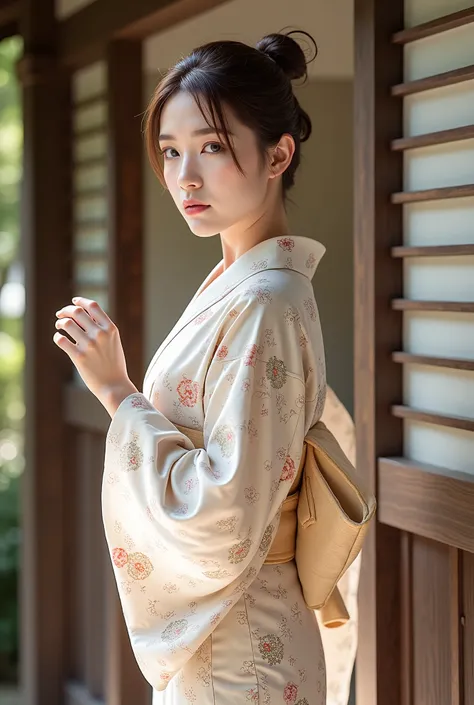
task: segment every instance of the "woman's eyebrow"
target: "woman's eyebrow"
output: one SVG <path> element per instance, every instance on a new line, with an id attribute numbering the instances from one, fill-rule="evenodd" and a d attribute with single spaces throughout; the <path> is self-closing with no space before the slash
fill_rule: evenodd
<path id="1" fill-rule="evenodd" d="M 212 134 L 224 134 L 223 130 L 220 129 L 216 129 L 212 127 L 208 127 L 195 130 L 192 134 L 192 136 L 196 136 Z M 166 134 L 162 133 L 164 134 L 160 134 L 158 140 L 176 140 L 175 136 L 170 134 Z M 228 136 L 234 136 L 232 132 L 228 131 Z"/>

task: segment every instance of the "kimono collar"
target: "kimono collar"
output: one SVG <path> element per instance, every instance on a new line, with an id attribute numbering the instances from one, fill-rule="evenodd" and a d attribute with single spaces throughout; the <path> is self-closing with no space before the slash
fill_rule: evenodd
<path id="1" fill-rule="evenodd" d="M 190 307 L 194 312 L 197 308 L 202 310 L 224 296 L 247 278 L 271 269 L 288 269 L 298 272 L 311 280 L 321 259 L 325 252 L 325 247 L 319 242 L 310 238 L 301 236 L 288 236 L 268 239 L 259 243 L 236 259 L 226 270 L 222 272 L 223 260 L 219 262 L 200 286 L 192 300 Z M 205 284 L 217 276 L 207 287 Z"/>
<path id="2" fill-rule="evenodd" d="M 151 367 L 170 343 L 178 334 L 184 328 L 193 321 L 202 316 L 207 316 L 213 305 L 225 297 L 243 281 L 255 275 L 262 274 L 267 270 L 278 269 L 288 269 L 298 272 L 311 280 L 321 259 L 325 252 L 325 247 L 317 241 L 303 236 L 292 236 L 267 239 L 258 244 L 236 259 L 226 270 L 222 272 L 223 260 L 218 263 L 200 286 L 179 320 L 157 351 L 150 365 L 147 377 L 150 373 Z"/>

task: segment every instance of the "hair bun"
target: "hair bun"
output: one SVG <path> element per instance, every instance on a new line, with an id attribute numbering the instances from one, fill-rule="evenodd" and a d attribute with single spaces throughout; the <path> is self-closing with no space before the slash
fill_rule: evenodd
<path id="1" fill-rule="evenodd" d="M 314 60 L 317 56 L 318 50 L 316 43 L 311 35 L 301 30 L 296 30 L 285 33 L 274 33 L 266 35 L 257 43 L 256 48 L 270 58 L 280 67 L 290 80 L 298 79 L 302 77 L 307 78 L 307 64 Z M 302 34 L 309 38 L 313 43 L 315 48 L 315 55 L 308 62 L 300 44 L 289 36 L 295 34 Z"/>

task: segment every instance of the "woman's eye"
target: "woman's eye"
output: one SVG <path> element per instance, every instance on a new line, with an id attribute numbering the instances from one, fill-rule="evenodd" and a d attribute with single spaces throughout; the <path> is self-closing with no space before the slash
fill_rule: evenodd
<path id="1" fill-rule="evenodd" d="M 212 150 L 211 153 L 217 154 L 218 153 L 223 149 L 222 145 L 218 142 L 214 143 L 210 143 L 205 147 L 218 147 L 218 150 L 216 151 Z"/>
<path id="2" fill-rule="evenodd" d="M 173 158 L 168 156 L 167 157 L 167 152 L 172 151 L 177 151 L 173 148 L 167 148 L 162 150 L 161 149 L 161 154 L 164 155 L 165 159 L 166 159 Z"/>

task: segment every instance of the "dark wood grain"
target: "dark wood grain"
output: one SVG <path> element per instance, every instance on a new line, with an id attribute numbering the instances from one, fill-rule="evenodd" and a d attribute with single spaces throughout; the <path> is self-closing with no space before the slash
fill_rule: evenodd
<path id="1" fill-rule="evenodd" d="M 462 563 L 462 575 L 463 595 L 462 610 L 460 616 L 460 628 L 462 637 L 463 689 L 464 702 L 466 705 L 474 702 L 474 552 L 464 552 Z"/>
<path id="2" fill-rule="evenodd" d="M 428 201 L 433 201 L 457 198 L 470 197 L 474 196 L 474 184 L 468 184 L 460 186 L 443 187 L 432 189 L 393 193 L 391 197 L 392 202 L 396 204 L 404 204 Z"/>
<path id="3" fill-rule="evenodd" d="M 403 151 L 413 149 L 439 145 L 472 139 L 474 138 L 474 125 L 467 125 L 465 126 L 429 133 L 403 138 L 398 138 L 392 141 L 391 146 L 394 151 Z"/>
<path id="4" fill-rule="evenodd" d="M 392 309 L 399 311 L 433 311 L 442 312 L 465 313 L 474 313 L 474 302 L 421 301 L 404 299 L 394 299 L 392 302 Z"/>
<path id="5" fill-rule="evenodd" d="M 417 246 L 396 246 L 391 249 L 392 256 L 399 258 L 422 257 L 449 257 L 474 256 L 474 244 L 455 244 L 451 245 Z"/>
<path id="6" fill-rule="evenodd" d="M 465 67 L 419 79 L 395 85 L 391 89 L 392 96 L 397 97 L 402 97 L 430 90 L 437 89 L 458 84 L 467 81 L 474 80 L 474 65 L 470 65 Z"/>
<path id="7" fill-rule="evenodd" d="M 72 374 L 70 358 L 53 343 L 55 312 L 71 298 L 71 271 L 69 255 L 72 241 L 70 204 L 71 200 L 70 153 L 71 135 L 69 78 L 60 70 L 55 58 L 56 17 L 54 0 L 26 0 L 22 3 L 21 26 L 24 48 L 23 68 L 21 72 L 24 139 L 22 186 L 22 258 L 24 262 L 27 303 L 25 310 L 24 327 L 26 357 L 25 370 L 25 401 L 26 405 L 25 442 L 26 467 L 22 482 L 22 547 L 21 592 L 22 700 L 27 705 L 62 705 L 67 663 L 64 638 L 66 609 L 65 578 L 68 563 L 72 558 L 65 553 L 68 507 L 73 500 L 65 481 L 70 449 L 62 405 L 62 390 Z"/>
<path id="8" fill-rule="evenodd" d="M 467 359 L 439 357 L 424 355 L 411 354 L 403 351 L 399 351 L 392 353 L 392 361 L 402 364 L 414 364 L 469 371 L 474 371 L 474 360 Z"/>
<path id="9" fill-rule="evenodd" d="M 144 373 L 144 221 L 143 147 L 141 135 L 141 118 L 143 107 L 143 67 L 141 42 L 118 40 L 111 43 L 107 49 L 109 128 L 109 189 L 110 315 L 119 328 L 130 378 L 140 388 Z M 109 558 L 106 585 L 108 610 L 107 615 L 107 631 L 109 638 L 107 649 L 106 690 L 110 699 L 110 705 L 146 704 L 151 698 L 151 688 L 142 675 L 132 651 Z"/>
<path id="10" fill-rule="evenodd" d="M 399 31 L 393 35 L 392 42 L 399 44 L 405 44 L 439 34 L 474 22 L 474 5 L 466 9 L 436 18 L 436 19 Z"/>
<path id="11" fill-rule="evenodd" d="M 398 0 L 388 3 L 375 0 L 355 0 L 355 65 L 354 186 L 355 332 L 355 415 L 357 434 L 357 466 L 367 484 L 377 492 L 377 456 L 400 453 L 402 448 L 402 423 L 390 414 L 390 405 L 400 399 L 402 391 L 401 368 L 392 362 L 386 351 L 400 349 L 402 345 L 402 317 L 391 310 L 390 301 L 402 293 L 402 262 L 391 257 L 391 247 L 401 244 L 402 210 L 391 204 L 390 195 L 402 186 L 402 155 L 391 150 L 390 145 L 393 138 L 403 132 L 402 102 L 390 98 L 390 87 L 403 79 L 402 48 L 392 44 L 389 39 L 403 23 L 403 1 Z M 402 637 L 401 584 L 401 537 L 399 531 L 376 523 L 364 544 L 362 573 L 359 594 L 359 618 L 364 627 L 360 632 L 356 676 L 357 702 L 367 705 L 400 705 L 403 679 L 401 657 Z"/>
<path id="12" fill-rule="evenodd" d="M 454 428 L 466 431 L 474 432 L 474 419 L 465 417 L 439 414 L 417 409 L 402 405 L 392 405 L 392 414 L 398 418 L 407 419 L 433 424 L 439 426 Z"/>
<path id="13" fill-rule="evenodd" d="M 474 552 L 474 475 L 463 473 L 416 462 L 403 458 L 379 458 L 379 469 L 378 517 L 380 521 L 391 526 L 464 550 Z"/>
<path id="14" fill-rule="evenodd" d="M 450 604 L 451 592 L 450 559 L 451 548 L 416 534 L 413 539 L 412 569 L 413 573 L 413 639 L 414 643 L 413 654 L 414 682 L 413 705 L 425 704 L 442 705 L 455 705 L 451 699 L 452 689 L 451 677 Z"/>

